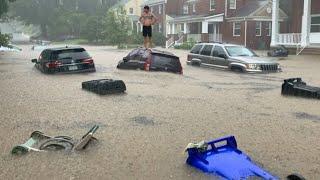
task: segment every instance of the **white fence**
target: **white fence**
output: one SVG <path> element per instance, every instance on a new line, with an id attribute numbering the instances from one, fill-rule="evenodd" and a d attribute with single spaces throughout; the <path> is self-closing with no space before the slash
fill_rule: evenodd
<path id="1" fill-rule="evenodd" d="M 301 34 L 299 33 L 289 33 L 285 34 L 278 34 L 278 44 L 283 45 L 296 45 L 301 44 Z"/>
<path id="2" fill-rule="evenodd" d="M 209 34 L 209 42 L 222 42 L 222 34 Z"/>

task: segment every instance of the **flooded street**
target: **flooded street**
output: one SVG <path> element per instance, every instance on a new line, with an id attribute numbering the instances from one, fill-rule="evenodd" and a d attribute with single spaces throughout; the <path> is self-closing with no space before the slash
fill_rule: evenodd
<path id="1" fill-rule="evenodd" d="M 244 74 L 215 69 L 186 66 L 187 51 L 177 50 L 169 50 L 179 56 L 183 65 L 184 75 L 159 72 L 129 71 L 116 69 L 117 62 L 130 51 L 103 46 L 84 46 L 95 60 L 97 72 L 86 74 L 50 75 L 41 74 L 29 60 L 39 57 L 40 51 L 31 51 L 31 46 L 25 45 L 20 53 L 0 53 L 0 121 L 0 179 L 140 179 L 215 179 L 215 177 L 203 173 L 185 164 L 187 155 L 182 152 L 189 142 L 213 139 L 228 135 L 234 135 L 238 142 L 238 147 L 245 152 L 258 164 L 276 176 L 283 178 L 292 173 L 298 173 L 311 180 L 320 178 L 320 101 L 316 100 L 281 96 L 281 85 L 284 78 L 302 77 L 309 85 L 320 86 L 319 56 L 291 56 L 285 60 L 279 61 L 285 72 L 269 74 Z M 95 136 L 100 142 L 79 153 L 50 152 L 42 153 L 32 153 L 19 157 L 12 156 L 10 152 L 13 146 L 25 142 L 32 131 L 38 130 L 50 135 L 66 135 L 79 138 L 96 123 L 101 126 Z M 126 94 L 101 96 L 81 89 L 81 82 L 101 78 L 122 79 L 128 88 Z"/>

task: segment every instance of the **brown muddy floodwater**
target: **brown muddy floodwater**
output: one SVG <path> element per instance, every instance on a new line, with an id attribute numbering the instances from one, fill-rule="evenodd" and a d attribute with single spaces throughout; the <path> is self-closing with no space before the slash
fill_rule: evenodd
<path id="1" fill-rule="evenodd" d="M 281 96 L 280 92 L 283 79 L 291 77 L 302 77 L 308 84 L 320 86 L 320 56 L 292 56 L 280 62 L 285 72 L 273 74 L 240 74 L 221 70 L 186 66 L 187 51 L 169 50 L 180 56 L 184 69 L 184 76 L 169 73 L 117 70 L 116 63 L 129 51 L 119 50 L 109 47 L 85 46 L 96 62 L 98 72 L 89 74 L 59 75 L 45 75 L 36 70 L 30 60 L 38 56 L 40 52 L 30 50 L 31 46 L 24 45 L 21 53 L 0 53 L 0 136 L 0 179 L 122 179 L 215 179 L 214 176 L 207 175 L 185 164 L 186 156 L 183 151 L 187 143 L 213 139 L 228 135 L 235 135 L 240 149 L 249 154 L 254 161 L 273 174 L 282 178 L 293 172 L 302 174 L 308 179 L 320 179 L 320 101 L 308 99 Z M 26 140 L 32 131 L 39 130 L 51 135 L 67 135 L 80 138 L 93 124 L 101 125 L 95 136 L 101 141 L 83 152 L 69 154 L 62 152 L 33 153 L 20 157 L 14 157 L 9 153 L 12 147 Z M 99 78 L 111 78 L 124 80 L 127 86 L 127 93 L 123 95 L 100 96 L 81 89 L 81 82 Z"/>

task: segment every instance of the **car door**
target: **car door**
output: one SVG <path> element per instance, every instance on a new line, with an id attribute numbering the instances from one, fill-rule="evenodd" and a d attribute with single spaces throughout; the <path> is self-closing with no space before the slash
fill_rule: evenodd
<path id="1" fill-rule="evenodd" d="M 203 45 L 202 44 L 198 44 L 194 46 L 191 50 L 189 55 L 191 56 L 188 56 L 188 60 L 192 62 L 192 63 L 196 62 L 198 62 L 196 63 L 201 62 L 200 56 L 200 52 L 203 47 Z"/>
<path id="2" fill-rule="evenodd" d="M 213 45 L 211 45 L 207 44 L 206 46 L 205 44 L 201 51 L 199 56 L 200 56 L 201 63 L 205 65 L 211 65 L 213 63 L 213 59 L 215 59 L 211 56 L 212 48 L 213 50 Z"/>
<path id="3" fill-rule="evenodd" d="M 227 55 L 223 47 L 218 45 L 217 44 L 214 48 L 213 53 L 214 61 L 213 59 L 214 65 L 219 66 L 228 67 L 228 64 Z"/>

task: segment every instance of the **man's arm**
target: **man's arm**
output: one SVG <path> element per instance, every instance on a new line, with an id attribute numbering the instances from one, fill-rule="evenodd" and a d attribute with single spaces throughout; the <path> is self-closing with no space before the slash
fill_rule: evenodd
<path id="1" fill-rule="evenodd" d="M 139 22 L 143 23 L 144 15 L 143 13 L 142 13 L 139 19 Z"/>
<path id="2" fill-rule="evenodd" d="M 152 24 L 154 24 L 158 23 L 158 19 L 152 12 L 152 18 L 153 16 L 152 20 Z"/>

